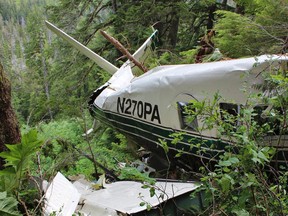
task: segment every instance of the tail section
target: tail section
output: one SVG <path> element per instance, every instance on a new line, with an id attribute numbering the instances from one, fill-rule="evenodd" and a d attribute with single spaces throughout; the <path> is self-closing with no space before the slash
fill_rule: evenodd
<path id="1" fill-rule="evenodd" d="M 151 35 L 142 45 L 133 55 L 133 56 L 136 60 L 141 61 L 141 59 L 145 58 L 147 56 L 146 52 L 147 54 L 147 49 L 150 47 L 152 47 L 152 44 L 155 43 L 155 42 L 157 38 L 158 31 L 156 29 Z"/>
<path id="2" fill-rule="evenodd" d="M 146 60 L 149 55 L 151 55 L 152 51 L 155 46 L 158 32 L 156 29 L 151 35 L 133 55 L 133 56 L 135 59 L 143 64 L 145 60 Z M 135 64 L 131 62 L 130 65 L 132 69 L 132 71 L 134 75 L 138 73 L 136 72 L 140 70 L 136 67 L 135 68 Z"/>
<path id="3" fill-rule="evenodd" d="M 56 34 L 69 43 L 83 54 L 92 60 L 99 66 L 103 69 L 110 73 L 112 75 L 120 69 L 114 65 L 88 48 L 55 26 L 49 22 L 45 21 L 46 24 L 49 29 Z M 132 56 L 138 61 L 143 62 L 149 55 L 150 48 L 155 41 L 157 37 L 157 33 L 158 31 L 157 30 L 153 32 L 153 33 L 143 44 Z M 131 61 L 127 60 L 122 66 L 123 67 L 130 66 L 132 70 L 133 74 L 136 74 L 137 69 L 138 69 Z"/>

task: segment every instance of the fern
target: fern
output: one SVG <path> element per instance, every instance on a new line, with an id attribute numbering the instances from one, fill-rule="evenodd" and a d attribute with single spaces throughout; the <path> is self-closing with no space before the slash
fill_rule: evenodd
<path id="1" fill-rule="evenodd" d="M 16 199 L 12 197 L 7 197 L 7 193 L 6 191 L 4 192 L 0 192 L 0 215 L 3 216 L 20 216 L 19 212 L 17 211 L 17 207 L 18 203 Z"/>

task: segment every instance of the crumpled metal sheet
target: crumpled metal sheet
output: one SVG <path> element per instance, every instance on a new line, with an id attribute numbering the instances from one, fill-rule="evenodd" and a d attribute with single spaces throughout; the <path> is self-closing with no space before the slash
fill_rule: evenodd
<path id="1" fill-rule="evenodd" d="M 46 192 L 44 196 L 45 202 L 44 211 L 44 215 L 48 216 L 55 212 L 57 216 L 65 216 L 72 215 L 74 212 L 77 206 L 81 196 L 77 189 L 59 172 L 58 172 L 51 183 L 50 183 Z"/>
<path id="2" fill-rule="evenodd" d="M 149 204 L 152 208 L 170 199 L 174 198 L 192 191 L 199 187 L 200 183 L 190 182 L 185 183 L 181 182 L 157 181 L 153 187 L 155 188 L 155 195 L 151 197 L 150 194 L 149 188 L 144 189 L 142 183 L 133 181 L 120 181 L 104 185 L 104 189 L 98 190 L 93 189 L 93 183 L 87 181 L 83 179 L 77 180 L 73 184 L 65 178 L 62 174 L 58 172 L 46 191 L 45 196 L 46 201 L 45 204 L 44 211 L 47 216 L 54 212 L 61 216 L 66 216 L 71 215 L 75 212 L 79 212 L 85 215 L 94 216 L 117 216 L 119 212 L 126 214 L 132 214 L 145 211 L 148 206 L 144 205 L 140 206 L 141 201 Z"/>
<path id="3" fill-rule="evenodd" d="M 79 210 L 81 212 L 88 213 L 92 216 L 104 215 L 97 213 L 101 210 L 102 212 L 106 210 L 107 212 L 112 209 L 118 212 L 128 214 L 132 214 L 140 212 L 146 210 L 147 206 L 140 206 L 140 202 L 145 202 L 154 207 L 158 205 L 163 202 L 186 193 L 190 192 L 194 190 L 200 186 L 200 184 L 194 183 L 170 182 L 161 181 L 157 181 L 155 185 L 155 194 L 152 198 L 150 195 L 149 189 L 142 188 L 143 184 L 139 182 L 131 181 L 120 181 L 105 185 L 105 189 L 99 190 L 93 190 L 86 184 L 78 181 L 74 183 L 75 186 L 81 194 L 82 206 Z"/>

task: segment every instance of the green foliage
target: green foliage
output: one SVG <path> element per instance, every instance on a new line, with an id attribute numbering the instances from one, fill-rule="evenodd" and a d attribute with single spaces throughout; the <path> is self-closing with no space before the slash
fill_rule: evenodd
<path id="1" fill-rule="evenodd" d="M 0 212 L 1 216 L 18 216 L 22 215 L 18 212 L 17 207 L 18 203 L 16 199 L 13 197 L 9 197 L 8 198 L 7 193 L 6 191 L 4 192 L 0 192 Z"/>
<path id="2" fill-rule="evenodd" d="M 182 59 L 183 57 L 183 61 L 180 62 L 183 64 L 190 64 L 195 63 L 195 58 L 197 54 L 198 50 L 196 49 L 190 49 L 192 50 L 183 51 L 179 53 L 181 57 Z"/>
<path id="3" fill-rule="evenodd" d="M 80 116 L 83 105 L 93 90 L 108 79 L 110 75 L 97 67 L 92 61 L 80 54 L 76 50 L 47 30 L 43 20 L 48 19 L 94 51 L 118 66 L 126 59 L 115 62 L 121 55 L 115 48 L 100 35 L 98 30 L 104 29 L 119 40 L 133 53 L 144 41 L 150 34 L 152 25 L 159 30 L 159 42 L 156 57 L 147 63 L 152 67 L 162 64 L 193 63 L 200 37 L 207 31 L 209 18 L 215 20 L 217 33 L 215 41 L 221 52 L 230 57 L 237 57 L 264 53 L 278 53 L 285 48 L 285 42 L 287 19 L 287 1 L 259 0 L 248 1 L 240 0 L 236 1 L 245 7 L 245 15 L 242 16 L 232 12 L 217 12 L 222 8 L 228 9 L 219 4 L 215 4 L 215 0 L 197 1 L 159 1 L 153 2 L 146 0 L 137 1 L 132 5 L 130 1 L 124 0 L 111 2 L 94 0 L 75 1 L 62 0 L 58 2 L 40 0 L 2 1 L 0 12 L 5 19 L 0 21 L 4 31 L 0 31 L 1 44 L 0 48 L 10 75 L 13 86 L 14 105 L 21 121 L 33 125 L 43 120 L 64 118 L 68 116 Z M 48 4 L 46 12 L 42 6 Z M 214 9 L 219 15 L 214 16 Z"/>
<path id="4" fill-rule="evenodd" d="M 5 164 L 5 169 L 1 170 L 0 173 L 1 181 L 0 185 L 1 187 L 1 191 L 6 191 L 10 193 L 14 193 L 21 188 L 22 183 L 27 177 L 27 173 L 30 167 L 32 158 L 36 155 L 35 154 L 43 143 L 43 141 L 38 139 L 36 130 L 31 130 L 22 136 L 22 140 L 20 144 L 6 145 L 9 151 L 1 152 L 0 157 L 4 158 L 6 163 Z"/>
<path id="5" fill-rule="evenodd" d="M 124 180 L 131 180 L 145 182 L 151 184 L 149 185 L 154 185 L 155 183 L 155 179 L 150 178 L 146 173 L 142 173 L 134 167 L 124 167 L 121 171 L 119 177 L 119 179 Z M 153 195 L 155 194 L 151 194 L 151 198 Z"/>
<path id="6" fill-rule="evenodd" d="M 111 169 L 116 170 L 118 169 L 118 165 L 115 163 L 118 161 L 122 162 L 129 163 L 135 160 L 136 159 L 134 155 L 132 153 L 132 149 L 127 148 L 127 142 L 125 136 L 121 134 L 119 134 L 112 129 L 110 128 L 105 128 L 103 135 L 101 136 L 96 145 L 95 152 L 96 155 L 99 160 L 104 162 L 105 165 Z M 106 139 L 105 136 L 109 136 Z"/>
<path id="7" fill-rule="evenodd" d="M 196 46 L 200 36 L 204 34 L 207 29 L 209 13 L 210 13 L 210 8 L 216 7 L 215 0 L 197 1 L 185 1 L 179 0 L 175 1 L 156 1 L 152 2 L 148 0 L 143 0 L 135 2 L 131 5 L 131 1 L 124 0 L 115 5 L 115 11 L 113 27 L 116 35 L 120 34 L 124 39 L 128 38 L 130 42 L 129 45 L 138 47 L 148 35 L 149 27 L 152 26 L 159 30 L 160 47 L 159 51 L 161 56 L 163 51 L 180 51 L 190 49 Z"/>
<path id="8" fill-rule="evenodd" d="M 14 145 L 7 145 L 9 151 L 0 153 L 0 156 L 4 158 L 6 162 L 6 168 L 0 171 L 0 187 L 1 191 L 7 191 L 7 193 L 15 196 L 26 203 L 30 207 L 34 206 L 33 200 L 39 195 L 35 183 L 30 180 L 32 175 L 43 177 L 49 179 L 55 172 L 60 171 L 66 175 L 73 175 L 84 174 L 90 180 L 95 172 L 95 168 L 92 159 L 85 156 L 91 154 L 89 150 L 89 145 L 91 145 L 92 151 L 97 161 L 110 170 L 117 170 L 117 161 L 131 162 L 134 158 L 129 155 L 125 138 L 119 134 L 115 135 L 113 130 L 106 128 L 101 128 L 95 133 L 95 137 L 90 137 L 88 141 L 87 138 L 82 136 L 84 129 L 84 122 L 80 119 L 69 119 L 71 120 L 54 121 L 47 124 L 43 123 L 38 127 L 40 131 L 37 137 L 37 132 L 28 128 L 22 130 L 27 132 L 23 134 L 21 143 Z M 36 155 L 38 155 L 38 161 L 35 160 Z M 42 140 L 45 140 L 44 145 Z M 150 179 L 147 176 L 147 181 Z"/>
<path id="9" fill-rule="evenodd" d="M 0 209 L 1 215 L 19 215 L 17 211 L 16 212 L 18 203 L 16 200 L 21 200 L 21 205 L 26 202 L 27 203 L 33 202 L 34 200 L 39 194 L 34 184 L 34 189 L 29 181 L 32 178 L 30 174 L 33 161 L 43 142 L 42 140 L 38 139 L 36 130 L 29 130 L 28 132 L 23 134 L 22 137 L 21 143 L 12 145 L 6 145 L 8 150 L 0 153 L 0 156 L 6 161 L 4 170 L 0 170 Z"/>
<path id="10" fill-rule="evenodd" d="M 65 173 L 69 170 L 75 168 L 74 164 L 79 160 L 79 154 L 74 148 L 76 145 L 84 142 L 83 137 L 80 135 L 83 134 L 83 129 L 80 124 L 83 123 L 80 119 L 69 119 L 71 120 L 56 121 L 52 121 L 47 124 L 43 123 L 39 125 L 39 137 L 46 141 L 43 147 L 40 155 L 42 171 L 47 175 L 50 176 L 56 172 L 61 170 Z"/>
<path id="11" fill-rule="evenodd" d="M 260 39 L 261 33 L 257 28 L 255 23 L 248 18 L 244 16 L 232 12 L 224 11 L 218 11 L 217 14 L 220 18 L 217 22 L 215 28 L 217 32 L 216 38 L 214 39 L 216 46 L 220 48 L 221 52 L 222 52 L 227 56 L 234 58 L 260 54 L 262 46 L 259 46 Z"/>
<path id="12" fill-rule="evenodd" d="M 38 136 L 47 141 L 46 142 L 42 149 L 40 157 L 42 162 L 41 161 L 42 172 L 49 176 L 60 170 L 64 175 L 71 175 L 84 174 L 89 179 L 94 175 L 96 171 L 92 160 L 91 162 L 92 153 L 94 156 L 96 161 L 111 170 L 118 170 L 117 161 L 128 163 L 135 159 L 127 147 L 126 140 L 123 135 L 116 133 L 113 129 L 101 126 L 94 131 L 92 136 L 86 137 L 81 135 L 85 133 L 85 124 L 92 125 L 92 122 L 85 122 L 79 118 L 75 118 L 68 120 L 60 120 L 47 123 L 43 123 L 39 125 L 40 132 Z M 103 170 L 98 172 L 103 173 Z"/>
<path id="13" fill-rule="evenodd" d="M 251 55 L 283 53 L 287 52 L 287 42 L 284 35 L 287 35 L 288 11 L 285 9 L 288 5 L 287 1 L 263 0 L 254 0 L 250 1 L 242 0 L 237 1 L 244 6 L 246 13 L 242 15 L 226 11 L 217 11 L 217 21 L 215 28 L 217 33 L 214 40 L 217 47 L 226 55 L 233 58 L 241 57 Z"/>
<path id="14" fill-rule="evenodd" d="M 43 5 L 49 1 L 42 0 L 0 1 L 0 23 L 2 27 L 0 34 L 1 44 L 0 48 L 13 85 L 14 104 L 22 122 L 33 125 L 39 123 L 39 136 L 46 141 L 39 155 L 44 176 L 48 177 L 58 170 L 70 175 L 82 173 L 89 177 L 95 170 L 94 164 L 85 155 L 94 155 L 96 159 L 110 169 L 117 169 L 116 161 L 127 162 L 134 160 L 126 146 L 126 141 L 123 136 L 108 128 L 101 126 L 92 137 L 81 137 L 85 129 L 85 122 L 79 118 L 82 114 L 87 98 L 94 89 L 111 77 L 99 68 L 90 60 L 80 54 L 66 43 L 50 33 L 44 25 L 43 20 L 46 19 Z M 98 29 L 105 29 L 119 40 L 133 53 L 152 31 L 150 27 L 152 25 L 160 30 L 158 49 L 158 57 L 149 61 L 150 68 L 161 64 L 193 63 L 199 39 L 207 30 L 209 20 L 214 13 L 213 8 L 217 11 L 221 6 L 213 0 L 199 1 L 152 1 L 144 0 L 133 2 L 125 0 L 113 1 L 84 0 L 80 1 L 61 0 L 47 8 L 48 19 L 78 40 L 114 64 L 121 64 L 125 59 L 115 63 L 115 59 L 122 55 L 98 34 Z M 249 120 L 257 115 L 252 104 L 248 104 L 246 111 L 241 118 L 251 127 L 236 127 L 231 124 L 237 117 L 224 113 L 225 121 L 221 121 L 220 115 L 216 107 L 219 97 L 215 97 L 214 101 L 193 102 L 197 111 L 187 110 L 190 120 L 201 114 L 204 125 L 198 130 L 211 129 L 216 125 L 220 137 L 224 134 L 229 140 L 236 140 L 239 145 L 239 154 L 225 154 L 221 159 L 215 173 L 211 173 L 207 186 L 214 190 L 219 201 L 236 200 L 228 194 L 242 197 L 230 205 L 239 204 L 239 208 L 227 208 L 230 214 L 248 214 L 244 207 L 251 208 L 245 200 L 253 201 L 247 187 L 262 198 L 259 188 L 268 191 L 259 186 L 258 171 L 253 169 L 254 165 L 261 170 L 274 153 L 272 148 L 259 148 L 255 139 L 273 132 L 272 124 L 258 125 Z M 285 41 L 287 34 L 287 1 L 261 0 L 234 0 L 245 7 L 245 16 L 230 12 L 219 11 L 215 17 L 217 34 L 215 42 L 222 52 L 230 57 L 238 57 L 263 53 L 278 53 L 285 48 Z M 33 164 L 33 171 L 30 166 L 33 161 L 33 155 L 39 148 L 29 138 L 27 142 L 28 149 L 8 146 L 11 154 L 2 155 L 8 160 L 6 169 L 1 172 L 1 187 L 9 193 L 20 187 L 29 172 L 37 175 L 37 163 Z M 266 79 L 270 86 L 272 80 L 278 96 L 262 99 L 275 104 L 268 117 L 272 122 L 278 119 L 283 125 L 287 118 L 287 79 L 280 75 L 274 75 Z M 281 174 L 278 185 L 271 186 L 270 191 L 278 197 L 272 201 L 270 194 L 267 199 L 275 206 L 280 206 L 284 210 L 287 206 L 287 199 L 283 195 L 287 181 L 287 173 Z M 19 190 L 20 197 L 27 196 L 31 192 L 27 187 L 26 191 Z M 253 211 L 262 211 L 260 207 L 264 201 L 260 200 L 258 205 Z M 49 110 L 56 121 L 49 121 Z M 164 149 L 168 151 L 167 143 L 163 142 Z M 175 136 L 175 144 L 182 137 Z M 282 133 L 288 130 L 282 127 Z M 226 202 L 223 208 L 231 203 Z M 251 178 L 252 184 L 247 180 Z M 214 189 L 211 184 L 216 184 Z"/>
<path id="15" fill-rule="evenodd" d="M 23 135 L 22 139 L 21 144 L 18 144 L 6 145 L 9 151 L 7 152 L 2 152 L 1 151 L 0 156 L 6 160 L 5 166 L 7 167 L 11 166 L 12 167 L 16 170 L 21 170 L 22 168 L 22 172 L 25 172 L 28 167 L 30 159 L 32 159 L 30 157 L 35 153 L 36 149 L 38 149 L 42 143 L 42 141 L 37 139 L 37 132 L 36 130 L 32 130 L 26 134 Z"/>
<path id="16" fill-rule="evenodd" d="M 261 215 L 267 212 L 273 212 L 277 215 L 282 215 L 283 213 L 287 213 L 287 199 L 285 189 L 280 189 L 277 194 L 273 192 L 270 187 L 279 187 L 268 182 L 269 177 L 265 173 L 262 164 L 267 164 L 267 161 L 271 159 L 271 154 L 262 155 L 263 149 L 256 149 L 258 148 L 251 149 L 251 146 L 243 147 L 244 152 L 240 154 L 231 154 L 227 153 L 222 156 L 215 170 L 209 174 L 205 172 L 206 176 L 201 179 L 203 185 L 202 189 L 205 190 L 206 196 L 206 201 L 213 206 L 208 207 L 209 211 L 215 211 L 224 212 L 229 215 L 229 214 L 243 212 L 248 212 L 253 215 Z"/>

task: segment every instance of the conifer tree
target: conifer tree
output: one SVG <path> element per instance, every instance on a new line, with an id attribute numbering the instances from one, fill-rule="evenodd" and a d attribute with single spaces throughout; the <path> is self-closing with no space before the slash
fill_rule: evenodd
<path id="1" fill-rule="evenodd" d="M 238 14 L 231 12 L 223 11 L 219 11 L 217 23 L 215 28 L 217 32 L 215 40 L 216 44 L 220 49 L 224 53 L 230 57 L 237 58 L 237 57 L 264 54 L 270 54 L 283 53 L 287 52 L 288 40 L 288 9 L 287 11 L 288 1 L 272 0 L 238 0 L 237 2 L 243 9 L 243 14 Z"/>

